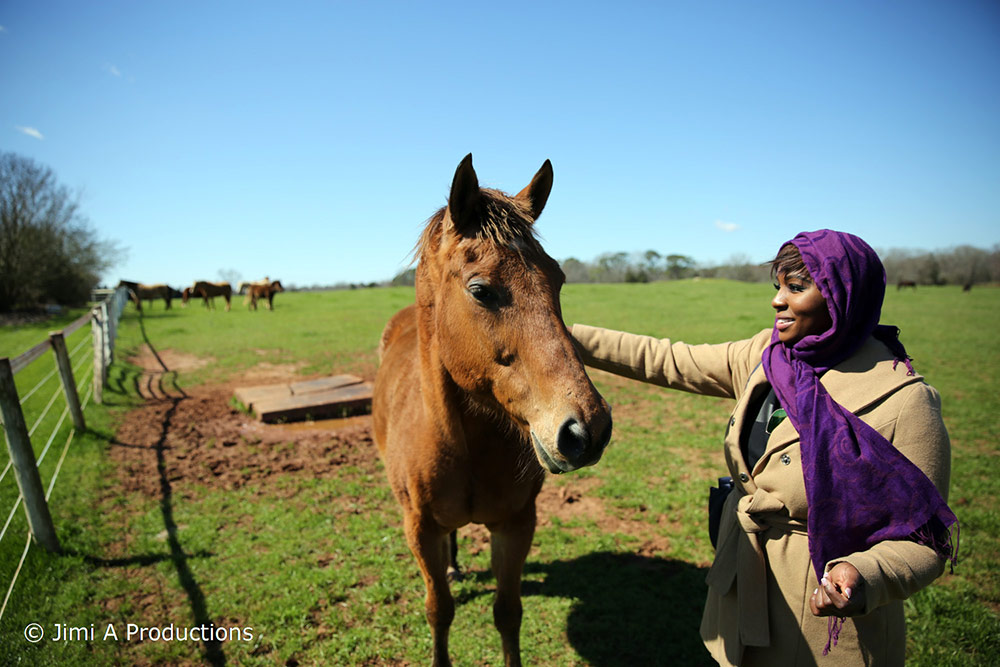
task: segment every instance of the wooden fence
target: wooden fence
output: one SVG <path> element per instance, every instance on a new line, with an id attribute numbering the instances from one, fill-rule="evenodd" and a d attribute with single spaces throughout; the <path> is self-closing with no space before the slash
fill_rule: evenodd
<path id="1" fill-rule="evenodd" d="M 93 351 L 93 376 L 91 393 L 96 403 L 101 403 L 109 367 L 113 359 L 118 322 L 128 298 L 128 290 L 121 286 L 85 315 L 61 330 L 51 332 L 48 338 L 17 357 L 0 357 L 0 415 L 10 456 L 8 467 L 13 466 L 20 495 L 17 502 L 24 501 L 31 537 L 49 551 L 58 552 L 60 548 L 43 489 L 29 429 L 22 410 L 22 403 L 27 397 L 20 397 L 13 377 L 52 349 L 66 402 L 66 410 L 70 416 L 75 430 L 86 429 L 77 381 L 65 341 L 71 334 L 90 323 Z"/>

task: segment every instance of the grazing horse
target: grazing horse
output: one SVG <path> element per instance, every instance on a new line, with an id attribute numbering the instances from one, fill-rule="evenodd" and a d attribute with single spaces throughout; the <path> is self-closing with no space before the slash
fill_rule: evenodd
<path id="1" fill-rule="evenodd" d="M 552 185 L 552 167 L 547 160 L 528 186 L 514 197 L 480 186 L 469 154 L 456 169 L 447 206 L 431 216 L 417 246 L 416 302 L 393 315 L 382 333 L 372 407 L 374 435 L 394 495 L 402 507 L 405 536 L 426 584 L 425 612 L 432 633 L 434 665 L 449 665 L 448 636 L 455 609 L 448 582 L 449 535 L 467 523 L 485 524 L 491 535 L 491 565 L 497 583 L 493 612 L 507 665 L 520 665 L 521 577 L 536 525 L 536 498 L 547 470 L 558 474 L 598 462 L 611 436 L 611 409 L 590 381 L 562 319 L 559 295 L 565 277 L 557 262 L 544 252 L 532 228 L 544 206 Z"/>
<path id="2" fill-rule="evenodd" d="M 257 301 L 260 299 L 265 299 L 268 310 L 273 310 L 273 300 L 275 293 L 285 291 L 278 279 L 269 283 L 250 283 L 247 287 L 247 298 L 250 309 L 257 310 Z"/>
<path id="3" fill-rule="evenodd" d="M 171 309 L 171 299 L 183 296 L 181 292 L 164 284 L 154 284 L 150 285 L 126 281 L 122 280 L 118 285 L 129 287 L 131 300 L 136 304 L 137 310 L 141 311 L 142 307 L 141 300 L 147 300 L 150 308 L 154 299 L 162 298 L 164 300 L 166 309 Z"/>
<path id="4" fill-rule="evenodd" d="M 232 288 L 230 282 L 218 282 L 196 281 L 191 287 L 187 288 L 183 291 L 183 302 L 185 306 L 190 298 L 200 296 L 203 300 L 206 307 L 214 309 L 214 297 L 221 296 L 225 299 L 226 305 L 226 312 L 230 311 L 231 303 Z"/>
<path id="5" fill-rule="evenodd" d="M 899 280 L 897 284 L 897 291 L 901 290 L 905 287 L 909 287 L 916 291 L 917 284 L 915 281 L 909 280 Z"/>

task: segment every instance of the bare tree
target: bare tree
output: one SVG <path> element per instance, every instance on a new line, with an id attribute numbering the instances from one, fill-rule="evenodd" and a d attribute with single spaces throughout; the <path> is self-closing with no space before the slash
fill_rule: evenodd
<path id="1" fill-rule="evenodd" d="M 80 213 L 77 198 L 58 182 L 50 169 L 13 153 L 0 152 L 0 311 L 36 306 L 45 303 L 77 305 L 87 301 L 102 272 L 114 264 L 121 251 L 114 243 L 98 240 L 86 217 Z"/>
<path id="2" fill-rule="evenodd" d="M 242 279 L 242 274 L 238 271 L 234 269 L 219 269 L 218 272 L 219 277 L 222 281 L 229 282 L 234 288 L 239 284 Z"/>

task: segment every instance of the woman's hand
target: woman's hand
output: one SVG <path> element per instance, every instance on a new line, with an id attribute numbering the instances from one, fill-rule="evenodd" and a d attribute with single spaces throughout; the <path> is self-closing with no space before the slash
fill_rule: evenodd
<path id="1" fill-rule="evenodd" d="M 865 604 L 864 581 L 855 567 L 845 562 L 840 562 L 824 575 L 819 587 L 814 592 L 810 600 L 811 612 L 817 616 L 838 616 L 843 617 L 860 615 L 864 612 Z"/>

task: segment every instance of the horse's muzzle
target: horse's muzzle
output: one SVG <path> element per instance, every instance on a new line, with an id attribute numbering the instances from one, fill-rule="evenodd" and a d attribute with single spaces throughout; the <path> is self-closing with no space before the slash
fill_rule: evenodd
<path id="1" fill-rule="evenodd" d="M 612 431 L 612 422 L 609 415 L 607 423 L 596 438 L 591 436 L 590 431 L 575 417 L 567 418 L 559 428 L 556 440 L 556 452 L 550 452 L 532 431 L 532 441 L 538 458 L 552 474 L 558 474 L 595 464 L 599 461 L 610 439 Z"/>

